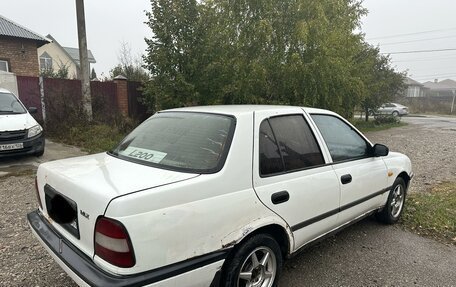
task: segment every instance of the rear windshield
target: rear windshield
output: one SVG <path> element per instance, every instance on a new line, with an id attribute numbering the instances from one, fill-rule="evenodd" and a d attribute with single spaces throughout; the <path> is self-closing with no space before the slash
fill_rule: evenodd
<path id="1" fill-rule="evenodd" d="M 219 171 L 223 166 L 231 141 L 235 125 L 235 118 L 228 116 L 212 114 L 186 112 L 163 112 L 155 115 L 144 122 L 126 137 L 110 154 L 123 159 L 157 167 L 179 171 L 198 173 L 213 173 Z"/>
<path id="2" fill-rule="evenodd" d="M 4 93 L 0 92 L 0 114 L 13 114 L 20 113 L 18 114 L 26 113 L 26 111 L 23 106 L 12 93 Z"/>

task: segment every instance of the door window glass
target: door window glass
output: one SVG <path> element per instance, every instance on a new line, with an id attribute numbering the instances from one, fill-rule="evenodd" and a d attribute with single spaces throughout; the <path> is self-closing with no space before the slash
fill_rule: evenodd
<path id="1" fill-rule="evenodd" d="M 330 153 L 334 162 L 355 159 L 365 157 L 369 155 L 369 144 L 354 130 L 350 126 L 340 119 L 336 117 L 328 115 L 310 115 L 319 129 L 327 145 Z"/>
<path id="2" fill-rule="evenodd" d="M 282 159 L 280 155 L 279 148 L 276 142 L 276 140 L 272 132 L 268 119 L 262 122 L 260 129 L 259 149 L 260 153 L 260 174 L 266 175 L 283 172 L 284 171 L 284 167 Z"/>
<path id="3" fill-rule="evenodd" d="M 285 171 L 287 172 L 307 168 L 324 164 L 324 160 L 317 142 L 310 128 L 304 118 L 300 115 L 290 115 L 271 118 L 263 122 L 260 128 L 260 173 L 264 175 Z"/>

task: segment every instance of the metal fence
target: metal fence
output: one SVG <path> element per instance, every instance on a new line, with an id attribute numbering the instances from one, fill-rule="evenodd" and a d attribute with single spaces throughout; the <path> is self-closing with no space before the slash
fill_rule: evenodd
<path id="1" fill-rule="evenodd" d="M 36 107 L 38 111 L 34 116 L 39 122 L 45 123 L 49 128 L 62 122 L 67 122 L 71 120 L 83 120 L 84 114 L 82 107 L 81 81 L 77 80 L 58 79 L 50 78 L 17 76 L 17 81 L 19 97 L 26 107 Z M 120 114 L 118 100 L 118 93 L 117 84 L 112 81 L 102 82 L 92 81 L 91 85 L 92 107 L 94 120 L 111 124 Z M 143 99 L 141 83 L 137 82 L 127 82 L 128 110 L 129 117 L 142 121 L 148 117 L 147 109 L 143 103 Z"/>

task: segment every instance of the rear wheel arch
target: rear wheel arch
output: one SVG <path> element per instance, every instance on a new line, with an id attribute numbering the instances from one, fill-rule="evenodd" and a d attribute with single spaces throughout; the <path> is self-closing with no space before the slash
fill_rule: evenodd
<path id="1" fill-rule="evenodd" d="M 252 237 L 259 234 L 265 234 L 270 236 L 277 241 L 281 249 L 282 254 L 285 259 L 290 253 L 291 251 L 290 245 L 291 247 L 291 239 L 285 228 L 277 224 L 271 224 L 269 225 L 263 226 L 253 231 L 247 235 L 234 245 L 234 248 L 230 252 L 228 256 L 226 261 L 230 261 L 229 260 L 241 245 Z"/>
<path id="2" fill-rule="evenodd" d="M 237 242 L 229 253 L 221 269 L 221 281 L 225 280 L 227 276 L 227 270 L 229 270 L 233 260 L 236 261 L 235 259 L 236 255 L 241 248 L 246 244 L 250 244 L 251 239 L 262 236 L 271 237 L 277 243 L 280 248 L 281 254 L 283 259 L 287 258 L 291 251 L 290 247 L 292 243 L 291 240 L 290 235 L 282 225 L 276 224 L 271 224 L 269 225 L 263 226 L 255 230 L 244 237 L 238 242 Z"/>
<path id="3" fill-rule="evenodd" d="M 271 224 L 273 225 L 268 225 L 260 228 L 249 234 L 249 236 L 253 236 L 257 234 L 267 234 L 274 238 L 276 240 L 280 247 L 282 252 L 283 257 L 286 258 L 291 251 L 290 249 L 290 245 L 291 241 L 288 234 L 285 229 L 281 226 L 276 224 Z"/>

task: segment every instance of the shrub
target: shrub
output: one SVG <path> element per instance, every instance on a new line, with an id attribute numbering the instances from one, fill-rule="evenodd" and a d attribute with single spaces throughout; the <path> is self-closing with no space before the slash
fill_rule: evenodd
<path id="1" fill-rule="evenodd" d="M 374 122 L 376 125 L 391 124 L 396 124 L 400 123 L 401 119 L 399 116 L 387 115 L 376 115 L 374 118 Z"/>

